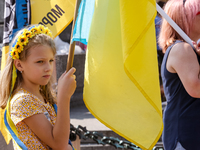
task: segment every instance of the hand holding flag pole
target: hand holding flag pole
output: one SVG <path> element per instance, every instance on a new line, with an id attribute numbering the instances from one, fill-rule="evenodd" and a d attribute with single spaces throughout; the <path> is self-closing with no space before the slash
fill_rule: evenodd
<path id="1" fill-rule="evenodd" d="M 156 7 L 157 11 L 161 14 L 162 17 L 166 19 L 168 23 L 172 26 L 183 39 L 192 46 L 193 45 L 192 41 L 183 31 L 172 19 L 168 16 L 160 6 L 156 3 Z"/>
<path id="2" fill-rule="evenodd" d="M 68 71 L 72 68 L 73 64 L 74 54 L 75 46 L 76 42 L 74 40 L 72 43 L 70 39 L 70 43 L 68 57 L 66 71 Z M 73 22 L 71 34 L 71 38 L 72 40 L 74 27 L 78 13 L 78 10 L 81 0 L 76 0 L 76 5 L 75 9 Z"/>

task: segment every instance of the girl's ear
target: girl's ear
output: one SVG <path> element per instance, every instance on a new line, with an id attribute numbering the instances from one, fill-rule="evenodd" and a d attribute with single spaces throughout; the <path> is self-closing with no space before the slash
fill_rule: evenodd
<path id="1" fill-rule="evenodd" d="M 23 71 L 23 68 L 20 60 L 19 59 L 15 59 L 14 62 L 14 64 L 17 70 L 21 71 L 19 72 Z"/>

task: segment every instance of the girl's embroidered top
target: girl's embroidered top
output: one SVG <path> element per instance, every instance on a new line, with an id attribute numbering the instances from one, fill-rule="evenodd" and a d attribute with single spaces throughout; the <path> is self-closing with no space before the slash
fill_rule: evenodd
<path id="1" fill-rule="evenodd" d="M 46 27 L 42 25 L 36 25 L 32 26 L 26 29 L 24 29 L 17 39 L 16 39 L 12 45 L 12 47 L 10 53 L 10 57 L 13 59 L 19 59 L 19 54 L 23 51 L 24 47 L 25 46 L 26 46 L 30 39 L 39 34 L 45 34 L 51 37 L 52 37 L 52 34 L 50 30 Z"/>
<path id="2" fill-rule="evenodd" d="M 41 113 L 45 115 L 53 127 L 55 125 L 56 119 L 56 112 L 55 112 L 53 107 L 49 102 L 45 103 L 39 100 L 36 96 L 22 88 L 20 88 L 12 98 L 10 105 L 12 107 L 10 108 L 11 118 L 15 125 L 18 132 L 18 138 L 24 143 L 28 150 L 32 150 L 36 149 L 41 150 L 50 150 L 49 146 L 39 139 L 35 134 L 23 121 L 24 119 L 34 115 L 36 114 L 40 114 Z M 14 141 L 14 149 L 17 150 L 17 145 Z"/>

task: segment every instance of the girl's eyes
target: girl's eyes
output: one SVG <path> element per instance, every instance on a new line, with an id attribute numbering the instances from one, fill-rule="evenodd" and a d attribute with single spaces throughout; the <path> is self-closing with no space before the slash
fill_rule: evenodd
<path id="1" fill-rule="evenodd" d="M 37 61 L 37 63 L 43 63 L 43 61 Z"/>
<path id="2" fill-rule="evenodd" d="M 50 62 L 53 62 L 55 60 L 51 59 Z"/>
<path id="3" fill-rule="evenodd" d="M 45 61 L 39 60 L 41 61 L 37 61 L 37 63 L 43 63 Z M 49 62 L 53 62 L 55 60 L 52 59 L 50 60 L 49 61 Z"/>

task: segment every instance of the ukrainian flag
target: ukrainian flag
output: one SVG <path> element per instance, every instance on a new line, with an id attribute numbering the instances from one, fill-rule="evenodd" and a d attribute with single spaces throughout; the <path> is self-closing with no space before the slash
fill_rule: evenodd
<path id="1" fill-rule="evenodd" d="M 155 28 L 154 19 L 156 15 L 156 2 L 153 0 L 141 0 L 137 1 L 131 0 L 82 0 L 80 6 L 77 20 L 72 41 L 80 41 L 87 44 L 87 50 L 85 68 L 84 87 L 84 91 L 83 95 L 85 104 L 89 110 L 95 117 L 112 130 L 143 149 L 152 149 L 160 137 L 163 129 L 162 114 L 161 100 L 159 84 L 159 79 L 157 57 Z"/>

